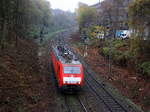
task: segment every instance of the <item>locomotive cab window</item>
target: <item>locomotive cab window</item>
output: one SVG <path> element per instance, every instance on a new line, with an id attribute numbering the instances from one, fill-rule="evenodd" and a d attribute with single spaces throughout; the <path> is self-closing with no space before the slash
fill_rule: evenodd
<path id="1" fill-rule="evenodd" d="M 80 71 L 80 67 L 64 67 L 64 73 L 67 74 L 80 74 L 81 70 Z"/>

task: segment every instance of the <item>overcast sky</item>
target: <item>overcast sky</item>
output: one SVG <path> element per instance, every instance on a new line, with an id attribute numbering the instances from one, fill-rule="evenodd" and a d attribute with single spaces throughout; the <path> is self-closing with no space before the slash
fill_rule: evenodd
<path id="1" fill-rule="evenodd" d="M 75 9 L 76 7 L 77 9 L 78 3 L 79 2 L 80 2 L 88 4 L 88 5 L 92 5 L 99 2 L 99 0 L 47 0 L 50 1 L 51 5 L 51 8 L 56 9 L 57 8 L 63 10 L 68 11 L 68 10 L 73 12 Z"/>

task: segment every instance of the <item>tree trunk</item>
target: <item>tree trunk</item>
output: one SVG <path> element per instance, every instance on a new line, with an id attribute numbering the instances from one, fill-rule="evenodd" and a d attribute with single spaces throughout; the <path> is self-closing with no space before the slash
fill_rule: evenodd
<path id="1" fill-rule="evenodd" d="M 7 31 L 7 21 L 5 19 L 2 27 L 2 33 L 1 44 L 0 42 L 1 46 L 1 49 L 4 50 L 5 46 L 5 44 L 4 46 L 5 42 Z"/>
<path id="2" fill-rule="evenodd" d="M 18 30 L 19 22 L 17 21 L 19 21 L 18 17 L 19 17 L 18 11 L 19 7 L 19 0 L 17 0 L 16 3 L 16 10 L 15 14 L 16 12 L 15 17 L 15 35 L 16 47 L 18 46 Z"/>

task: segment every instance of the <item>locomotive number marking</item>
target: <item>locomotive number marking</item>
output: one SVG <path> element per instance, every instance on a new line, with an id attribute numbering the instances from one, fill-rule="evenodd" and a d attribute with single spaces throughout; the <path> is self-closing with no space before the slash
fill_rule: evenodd
<path id="1" fill-rule="evenodd" d="M 81 78 L 69 77 L 65 77 L 63 78 L 64 82 L 65 82 L 73 84 L 76 83 L 80 83 L 81 82 Z"/>

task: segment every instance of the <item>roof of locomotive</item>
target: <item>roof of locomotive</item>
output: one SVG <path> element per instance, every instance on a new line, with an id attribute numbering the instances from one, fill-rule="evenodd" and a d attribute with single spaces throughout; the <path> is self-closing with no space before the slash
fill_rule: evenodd
<path id="1" fill-rule="evenodd" d="M 80 61 L 79 61 L 73 53 L 67 48 L 63 46 L 55 46 L 57 47 L 53 47 L 53 49 L 55 53 L 55 54 L 60 61 L 64 64 L 68 64 L 71 65 L 69 64 L 76 65 L 81 65 Z"/>

